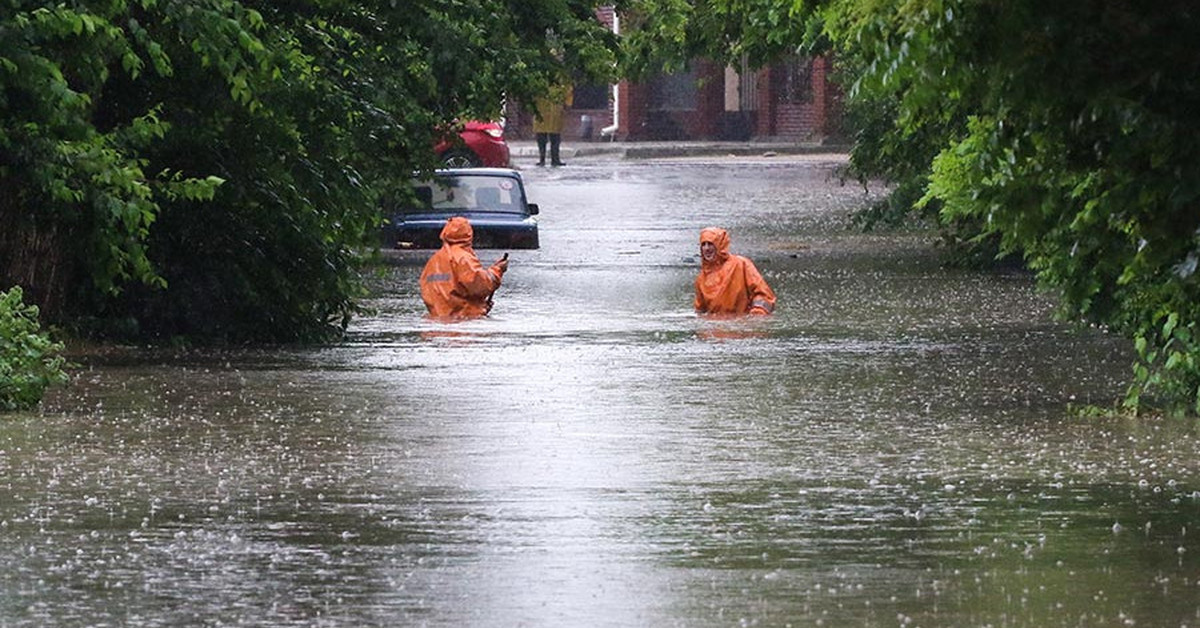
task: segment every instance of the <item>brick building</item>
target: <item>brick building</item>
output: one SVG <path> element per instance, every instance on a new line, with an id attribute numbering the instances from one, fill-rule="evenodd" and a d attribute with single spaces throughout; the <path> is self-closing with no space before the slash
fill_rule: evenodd
<path id="1" fill-rule="evenodd" d="M 795 142 L 823 141 L 841 134 L 841 98 L 838 89 L 829 79 L 830 65 L 826 58 L 790 57 L 758 70 L 724 67 L 705 60 L 694 60 L 683 72 L 657 75 L 641 83 L 624 81 L 614 86 L 576 85 L 574 103 L 568 112 L 564 137 L 567 141 L 598 141 L 606 139 L 630 141 L 739 140 Z M 510 113 L 508 135 L 517 138 L 531 138 L 532 114 L 518 109 Z M 597 10 L 598 19 L 619 33 L 619 19 L 610 7 Z"/>

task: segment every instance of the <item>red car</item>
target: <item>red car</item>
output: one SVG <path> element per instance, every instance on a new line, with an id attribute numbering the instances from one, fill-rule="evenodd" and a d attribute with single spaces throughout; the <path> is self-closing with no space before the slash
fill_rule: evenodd
<path id="1" fill-rule="evenodd" d="M 506 168 L 510 166 L 510 150 L 504 138 L 503 126 L 498 122 L 466 121 L 459 132 L 457 138 L 450 137 L 435 145 L 435 152 L 446 168 L 490 167 Z"/>

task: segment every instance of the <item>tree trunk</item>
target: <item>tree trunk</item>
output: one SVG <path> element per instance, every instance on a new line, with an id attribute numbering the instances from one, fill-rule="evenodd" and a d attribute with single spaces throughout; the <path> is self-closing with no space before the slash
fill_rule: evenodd
<path id="1" fill-rule="evenodd" d="M 42 322 L 62 322 L 69 308 L 68 295 L 72 285 L 73 267 L 72 244 L 58 225 L 24 206 L 22 197 L 13 180 L 0 179 L 0 290 L 6 290 L 17 284 L 22 287 L 26 302 L 38 306 Z"/>

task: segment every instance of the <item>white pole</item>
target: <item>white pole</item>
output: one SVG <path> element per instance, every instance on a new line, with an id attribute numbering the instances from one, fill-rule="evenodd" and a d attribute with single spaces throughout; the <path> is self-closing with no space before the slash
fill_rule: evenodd
<path id="1" fill-rule="evenodd" d="M 613 84 L 612 88 L 613 110 L 613 123 L 600 130 L 600 138 L 608 137 L 611 141 L 616 139 L 616 134 L 620 127 L 620 112 L 619 95 L 620 87 L 619 82 Z M 612 24 L 612 32 L 619 36 L 620 32 L 619 27 L 619 17 L 614 9 Z"/>

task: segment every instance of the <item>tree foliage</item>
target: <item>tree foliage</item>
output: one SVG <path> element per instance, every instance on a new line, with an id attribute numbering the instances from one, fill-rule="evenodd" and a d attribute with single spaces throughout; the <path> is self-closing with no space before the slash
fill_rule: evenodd
<path id="1" fill-rule="evenodd" d="M 317 339 L 342 328 L 361 293 L 357 277 L 363 249 L 374 243 L 380 196 L 403 192 L 413 172 L 433 167 L 434 137 L 464 118 L 499 118 L 505 97 L 530 99 L 566 71 L 601 78 L 613 68 L 615 40 L 595 19 L 590 3 L 573 0 L 381 0 L 361 2 L 342 0 L 77 0 L 73 2 L 6 0 L 0 11 L 0 221 L 13 227 L 0 233 L 0 284 L 22 284 L 51 317 L 129 322 L 123 327 L 142 336 L 186 335 L 237 340 Z"/>
<path id="2" fill-rule="evenodd" d="M 64 346 L 52 340 L 41 330 L 38 308 L 24 303 L 22 289 L 16 287 L 0 294 L 0 411 L 26 410 L 35 407 L 41 400 L 47 387 L 67 382 L 67 377 L 64 371 L 65 361 L 61 354 Z"/>
<path id="3" fill-rule="evenodd" d="M 823 36 L 821 16 L 810 2 L 777 0 L 627 0 L 620 5 L 626 18 L 622 43 L 624 73 L 633 77 L 664 68 L 677 69 L 694 57 L 703 57 L 738 67 L 745 58 L 753 66 L 765 65 L 779 56 L 799 50 L 822 50 L 829 44 Z"/>
<path id="4" fill-rule="evenodd" d="M 943 221 L 973 224 L 976 238 L 996 238 L 1002 252 L 1021 254 L 1043 283 L 1058 292 L 1066 314 L 1133 337 L 1140 356 L 1127 403 L 1136 408 L 1148 393 L 1172 410 L 1200 412 L 1200 347 L 1194 338 L 1200 309 L 1200 285 L 1194 272 L 1200 247 L 1200 159 L 1200 120 L 1194 116 L 1200 87 L 1193 79 L 1200 59 L 1192 43 L 1200 31 L 1196 9 L 1186 2 L 1167 2 L 1146 6 L 1129 2 L 1001 3 L 947 1 L 897 4 L 888 11 L 848 22 L 846 31 L 876 63 L 860 80 L 861 92 L 895 94 L 901 111 L 893 133 L 935 127 L 950 115 L 964 120 L 943 130 L 943 143 L 932 163 L 924 202 L 937 202 Z"/>
<path id="5" fill-rule="evenodd" d="M 1196 271 L 1200 248 L 1200 119 L 1195 114 L 1200 96 L 1197 6 L 1185 0 L 1143 4 L 1129 0 L 1083 0 L 1072 2 L 953 0 L 639 0 L 640 12 L 666 11 L 649 22 L 653 28 L 638 45 L 638 56 L 702 54 L 725 59 L 746 51 L 760 62 L 774 50 L 811 45 L 817 28 L 829 42 L 849 88 L 849 118 L 857 134 L 851 163 L 860 177 L 883 177 L 896 185 L 887 206 L 876 208 L 871 220 L 896 219 L 915 212 L 937 217 L 952 238 L 987 246 L 1001 255 L 1021 255 L 1043 284 L 1060 295 L 1064 314 L 1132 337 L 1139 356 L 1126 403 L 1135 409 L 1150 400 L 1176 411 L 1200 412 L 1200 286 Z M 744 17 L 713 22 L 699 14 Z"/>

